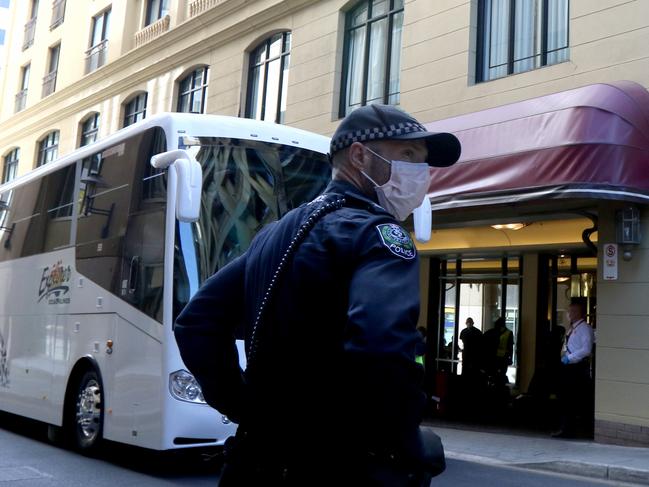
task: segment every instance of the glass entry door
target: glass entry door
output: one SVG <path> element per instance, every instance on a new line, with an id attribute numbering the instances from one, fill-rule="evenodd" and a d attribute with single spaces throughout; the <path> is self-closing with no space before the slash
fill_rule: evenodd
<path id="1" fill-rule="evenodd" d="M 448 261 L 442 263 L 441 284 L 441 320 L 438 339 L 437 370 L 460 375 L 463 369 L 463 343 L 460 337 L 463 330 L 467 328 L 467 320 L 472 320 L 474 328 L 483 333 L 492 328 L 497 318 L 504 318 L 507 328 L 513 333 L 514 339 L 513 364 L 509 367 L 507 375 L 510 383 L 516 384 L 517 350 L 520 310 L 520 263 L 518 258 L 497 260 L 479 259 Z"/>

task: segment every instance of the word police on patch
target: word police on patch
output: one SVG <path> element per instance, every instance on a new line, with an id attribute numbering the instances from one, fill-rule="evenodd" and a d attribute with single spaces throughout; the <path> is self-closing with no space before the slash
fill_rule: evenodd
<path id="1" fill-rule="evenodd" d="M 406 231 L 404 231 L 398 224 L 381 224 L 376 226 L 382 241 L 383 245 L 389 249 L 394 254 L 400 257 L 408 260 L 413 259 L 416 255 L 416 251 L 414 243 Z"/>

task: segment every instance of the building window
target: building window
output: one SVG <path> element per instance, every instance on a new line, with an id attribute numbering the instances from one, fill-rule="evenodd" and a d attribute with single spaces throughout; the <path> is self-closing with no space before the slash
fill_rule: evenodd
<path id="1" fill-rule="evenodd" d="M 52 131 L 45 136 L 39 143 L 39 146 L 37 162 L 37 167 L 41 166 L 54 160 L 58 157 L 58 153 L 59 131 Z"/>
<path id="2" fill-rule="evenodd" d="M 398 104 L 400 99 L 400 67 L 404 0 L 363 0 L 346 14 L 343 81 L 342 86 L 340 116 L 344 116 L 360 106 L 375 103 Z"/>
<path id="3" fill-rule="evenodd" d="M 7 154 L 4 158 L 3 170 L 2 179 L 2 184 L 6 183 L 12 180 L 16 177 L 19 160 L 19 148 L 15 148 Z"/>
<path id="4" fill-rule="evenodd" d="M 56 81 L 59 61 L 60 51 L 60 43 L 59 45 L 54 46 L 49 49 L 49 53 L 48 72 L 43 79 L 43 87 L 42 96 L 45 97 L 49 95 L 55 91 L 56 87 Z"/>
<path id="5" fill-rule="evenodd" d="M 98 133 L 99 125 L 99 113 L 94 113 L 85 119 L 81 124 L 80 148 L 81 147 L 88 145 L 96 141 Z"/>
<path id="6" fill-rule="evenodd" d="M 141 93 L 133 98 L 125 104 L 124 119 L 123 127 L 126 127 L 146 118 L 147 97 L 148 97 L 147 93 Z"/>
<path id="7" fill-rule="evenodd" d="M 108 33 L 110 24 L 111 8 L 92 18 L 92 28 L 89 48 L 86 52 L 86 65 L 85 70 L 86 74 L 91 72 L 104 65 L 106 61 L 108 42 Z"/>
<path id="8" fill-rule="evenodd" d="M 22 49 L 24 50 L 28 48 L 33 45 L 35 33 L 36 24 L 39 0 L 32 0 L 30 8 L 30 19 L 26 22 L 24 30 L 24 37 Z"/>
<path id="9" fill-rule="evenodd" d="M 153 23 L 167 15 L 169 11 L 168 4 L 168 0 L 148 0 L 147 3 L 145 21 L 145 26 Z"/>
<path id="10" fill-rule="evenodd" d="M 251 52 L 250 59 L 246 109 L 246 117 L 279 123 L 283 122 L 286 109 L 286 101 L 290 55 L 291 32 L 284 32 L 273 36 L 265 40 Z"/>
<path id="11" fill-rule="evenodd" d="M 476 74 L 476 82 L 486 81 L 517 73 L 528 71 L 544 66 L 566 61 L 569 53 L 569 0 L 480 0 L 478 12 L 478 50 Z"/>
<path id="12" fill-rule="evenodd" d="M 202 67 L 197 69 L 184 78 L 179 83 L 179 91 L 177 112 L 204 113 L 208 82 L 209 67 Z"/>
<path id="13" fill-rule="evenodd" d="M 20 91 L 16 94 L 15 103 L 15 112 L 19 112 L 25 108 L 29 82 L 30 70 L 31 65 L 27 64 L 21 68 L 21 74 Z"/>
<path id="14" fill-rule="evenodd" d="M 65 10 L 66 4 L 66 0 L 54 0 L 52 10 L 52 17 L 50 26 L 50 30 L 52 30 L 63 23 L 64 19 Z"/>

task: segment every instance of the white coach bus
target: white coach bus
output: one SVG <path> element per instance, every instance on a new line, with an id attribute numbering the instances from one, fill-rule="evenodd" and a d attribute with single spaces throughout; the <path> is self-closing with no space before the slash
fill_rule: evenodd
<path id="1" fill-rule="evenodd" d="M 47 422 L 51 435 L 64 435 L 79 449 L 93 449 L 101 438 L 158 450 L 222 444 L 236 426 L 203 402 L 200 389 L 181 361 L 172 330 L 174 319 L 205 279 L 245 250 L 259 228 L 320 193 L 329 181 L 328 138 L 289 127 L 244 119 L 205 115 L 165 114 L 140 122 L 0 186 L 0 410 Z"/>

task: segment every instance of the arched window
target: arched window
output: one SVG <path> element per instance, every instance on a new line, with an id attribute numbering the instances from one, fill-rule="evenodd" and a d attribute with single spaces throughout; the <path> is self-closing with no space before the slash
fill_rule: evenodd
<path id="1" fill-rule="evenodd" d="M 16 177 L 19 160 L 20 152 L 20 148 L 15 148 L 6 154 L 3 159 L 3 167 L 2 182 L 3 184 L 10 181 Z"/>
<path id="2" fill-rule="evenodd" d="M 195 70 L 179 81 L 178 86 L 179 86 L 177 112 L 200 113 L 204 113 L 205 109 L 205 102 L 207 93 L 208 81 L 209 67 L 205 66 Z"/>
<path id="3" fill-rule="evenodd" d="M 342 117 L 361 106 L 374 103 L 398 104 L 400 97 L 400 65 L 404 0 L 362 0 L 346 14 L 346 21 L 341 104 L 340 115 Z"/>
<path id="4" fill-rule="evenodd" d="M 280 123 L 284 121 L 286 106 L 290 52 L 291 32 L 284 32 L 269 37 L 259 45 L 251 52 L 249 70 L 246 109 L 246 117 Z"/>
<path id="5" fill-rule="evenodd" d="M 80 147 L 96 142 L 99 128 L 99 113 L 94 113 L 89 116 L 81 123 Z"/>
<path id="6" fill-rule="evenodd" d="M 124 106 L 124 117 L 123 126 L 126 127 L 144 119 L 146 116 L 147 101 L 148 95 L 146 91 L 137 95 L 130 99 L 130 101 L 126 102 Z"/>
<path id="7" fill-rule="evenodd" d="M 37 167 L 55 160 L 58 156 L 59 131 L 55 130 L 47 134 L 44 138 L 39 141 L 37 161 Z"/>

